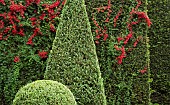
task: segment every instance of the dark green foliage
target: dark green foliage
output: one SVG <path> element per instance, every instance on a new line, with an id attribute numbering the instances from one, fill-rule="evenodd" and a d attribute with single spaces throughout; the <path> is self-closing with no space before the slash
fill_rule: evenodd
<path id="1" fill-rule="evenodd" d="M 14 100 L 13 101 L 13 105 L 77 105 L 74 97 L 70 90 L 64 85 L 56 81 L 48 80 L 37 80 L 37 81 L 30 83 L 21 88 L 17 93 Z"/>
<path id="2" fill-rule="evenodd" d="M 107 1 L 109 0 L 85 0 L 87 7 L 88 16 L 91 23 L 92 32 L 95 39 L 96 34 L 95 31 L 96 27 L 93 22 L 92 19 L 92 12 L 94 15 L 94 17 L 101 27 L 102 27 L 106 26 L 108 31 L 107 32 L 109 35 L 108 39 L 105 42 L 101 39 L 99 44 L 96 44 L 97 48 L 97 53 L 100 67 L 104 81 L 105 91 L 107 102 L 108 105 L 148 105 L 149 101 L 149 92 L 148 73 L 142 74 L 139 71 L 147 67 L 148 71 L 149 73 L 149 67 L 146 66 L 148 66 L 149 60 L 148 44 L 146 38 L 147 40 L 147 27 L 145 22 L 144 21 L 140 23 L 140 24 L 133 27 L 134 34 L 133 37 L 128 43 L 125 47 L 127 52 L 128 52 L 128 48 L 133 48 L 131 52 L 127 53 L 127 57 L 123 60 L 123 64 L 119 65 L 117 63 L 116 57 L 118 56 L 120 52 L 115 50 L 114 45 L 119 45 L 117 41 L 117 37 L 122 36 L 126 36 L 128 33 L 127 24 L 129 16 L 130 17 L 129 13 L 137 4 L 136 0 L 111 0 L 111 4 L 112 4 L 111 8 L 112 12 L 110 18 L 110 22 L 106 23 L 107 22 L 104 22 L 107 16 L 107 11 L 98 13 L 96 8 L 104 6 L 107 6 Z M 117 27 L 113 28 L 113 22 L 114 18 L 122 6 L 123 10 L 123 11 L 117 22 Z M 139 35 L 140 36 L 144 37 L 142 39 L 138 44 L 136 48 L 134 48 L 133 47 L 133 43 Z M 143 3 L 139 8 L 138 11 L 145 11 L 146 9 L 146 5 L 144 0 Z M 136 19 L 135 17 L 134 20 Z"/>
<path id="3" fill-rule="evenodd" d="M 154 0 L 149 2 L 148 9 L 149 10 L 148 13 L 149 15 L 152 19 L 152 23 L 153 23 L 152 27 L 149 31 L 150 42 L 151 48 L 150 46 L 151 69 L 151 77 L 153 78 L 153 82 L 151 83 L 151 87 L 153 91 L 153 92 L 151 95 L 151 102 L 154 103 L 158 103 L 161 105 L 170 105 L 170 2 L 167 0 Z"/>
<path id="4" fill-rule="evenodd" d="M 45 75 L 45 79 L 49 79 L 58 81 L 69 87 L 76 99 L 76 102 L 80 105 L 105 105 L 106 103 L 105 97 L 104 94 L 103 82 L 102 80 L 95 49 L 95 45 L 94 44 L 89 22 L 86 11 L 86 7 L 84 3 L 84 0 L 67 0 L 67 1 L 63 10 L 60 23 L 57 30 L 55 39 L 53 43 L 52 49 L 49 56 L 46 70 Z"/>

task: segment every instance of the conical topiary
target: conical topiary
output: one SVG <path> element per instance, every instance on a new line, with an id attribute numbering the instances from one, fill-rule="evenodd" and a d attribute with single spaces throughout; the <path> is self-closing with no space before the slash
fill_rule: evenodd
<path id="1" fill-rule="evenodd" d="M 62 14 L 60 23 L 57 30 L 55 39 L 53 43 L 52 49 L 49 56 L 46 70 L 45 75 L 45 79 L 50 79 L 58 81 L 68 86 L 73 93 L 76 99 L 76 102 L 80 105 L 102 105 L 106 104 L 103 85 L 103 79 L 102 81 L 100 70 L 96 53 L 95 45 L 93 39 L 91 31 L 91 27 L 88 18 L 86 10 L 86 7 L 84 3 L 84 0 L 67 0 L 67 1 L 62 11 Z"/>

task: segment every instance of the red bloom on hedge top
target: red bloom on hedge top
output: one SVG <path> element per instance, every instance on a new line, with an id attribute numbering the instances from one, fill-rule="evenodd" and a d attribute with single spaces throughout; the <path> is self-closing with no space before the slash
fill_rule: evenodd
<path id="1" fill-rule="evenodd" d="M 16 63 L 20 61 L 20 60 L 19 56 L 15 56 L 14 59 L 15 64 Z"/>
<path id="2" fill-rule="evenodd" d="M 47 56 L 48 52 L 42 51 L 37 53 L 39 54 L 38 55 L 42 58 L 47 58 Z"/>

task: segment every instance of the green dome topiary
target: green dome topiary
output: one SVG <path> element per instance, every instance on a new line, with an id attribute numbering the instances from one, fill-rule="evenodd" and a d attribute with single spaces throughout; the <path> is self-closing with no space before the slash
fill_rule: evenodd
<path id="1" fill-rule="evenodd" d="M 30 83 L 20 89 L 17 93 L 14 100 L 13 101 L 13 105 L 77 105 L 73 95 L 69 89 L 64 85 L 56 81 L 48 80 L 37 80 L 37 81 Z"/>

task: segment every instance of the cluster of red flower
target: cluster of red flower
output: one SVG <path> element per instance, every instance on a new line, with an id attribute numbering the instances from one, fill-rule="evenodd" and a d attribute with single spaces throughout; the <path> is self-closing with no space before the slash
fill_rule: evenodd
<path id="1" fill-rule="evenodd" d="M 129 34 L 124 37 L 118 37 L 117 40 L 119 45 L 120 41 L 123 41 L 123 46 L 120 48 L 119 49 L 117 45 L 115 45 L 115 49 L 122 52 L 121 53 L 118 57 L 116 57 L 118 64 L 122 64 L 122 59 L 126 57 L 125 45 L 128 44 L 129 40 L 133 37 L 133 32 L 134 34 L 132 27 L 134 25 L 140 24 L 139 23 L 143 20 L 141 19 L 145 19 L 145 20 L 149 28 L 151 24 L 151 22 L 149 18 L 145 12 L 143 12 L 137 11 L 139 7 L 142 3 L 141 0 L 136 0 L 137 2 L 137 4 L 135 8 L 130 12 L 130 16 L 129 21 L 127 25 L 128 31 L 129 29 Z M 95 25 L 98 29 L 95 30 L 96 34 L 96 39 L 98 40 L 94 41 L 98 44 L 99 44 L 99 41 L 98 41 L 103 35 L 104 39 L 102 40 L 106 41 L 107 37 L 108 39 L 107 29 L 106 27 L 102 28 L 97 22 L 94 17 L 94 13 L 93 16 L 92 20 Z M 112 1 L 108 0 L 108 5 L 103 7 L 96 8 L 99 14 L 99 12 L 105 12 L 106 10 L 108 11 L 106 20 L 105 21 L 105 22 L 109 22 L 109 18 L 112 11 L 111 8 L 111 2 Z M 120 16 L 123 11 L 123 8 L 121 7 L 118 12 L 116 16 L 115 16 L 113 21 L 114 25 L 114 27 L 116 27 L 117 21 L 118 20 Z M 141 40 L 142 36 L 139 36 L 135 42 L 134 41 L 133 47 L 136 47 L 139 41 Z M 133 16 L 136 15 L 138 16 L 138 21 L 133 21 L 131 20 L 135 17 Z M 130 49 L 133 50 L 133 49 L 134 48 Z"/>
<path id="2" fill-rule="evenodd" d="M 40 0 L 26 0 L 26 6 L 28 6 L 32 4 L 32 3 L 36 3 L 38 5 L 40 2 Z"/>
<path id="3" fill-rule="evenodd" d="M 139 71 L 139 72 L 143 74 L 147 72 L 147 67 L 143 67 L 145 68 Z"/>
<path id="4" fill-rule="evenodd" d="M 19 17 L 22 17 L 24 20 L 25 16 L 25 12 L 29 6 L 30 6 L 34 3 L 37 5 L 39 5 L 41 1 L 39 0 L 25 0 L 25 6 L 20 3 L 17 4 L 13 1 L 15 0 L 10 0 L 9 12 L 7 13 L 0 13 L 0 17 L 2 17 L 0 21 L 0 29 L 3 31 L 0 31 L 0 40 L 7 40 L 11 33 L 14 35 L 18 35 L 23 36 L 25 35 L 23 26 L 24 25 L 20 24 L 20 20 Z M 47 21 L 50 26 L 51 33 L 52 32 L 56 32 L 56 30 L 54 24 L 54 18 L 58 17 L 66 1 L 67 0 L 63 0 L 62 3 L 60 0 L 56 0 L 54 3 L 50 4 L 43 4 L 41 5 L 43 9 L 43 10 L 40 15 L 37 12 L 37 10 L 34 11 L 37 15 L 34 17 L 29 18 L 30 22 L 31 21 L 33 28 L 33 34 L 29 37 L 27 42 L 26 44 L 34 46 L 33 39 L 34 37 L 38 35 L 42 35 L 40 28 L 40 22 L 44 20 L 46 18 L 46 23 Z M 46 58 L 47 56 L 47 52 L 43 51 L 41 52 L 39 52 L 38 55 L 42 58 Z M 17 56 L 14 58 L 14 62 L 18 62 L 20 61 L 19 56 Z M 0 0 L 0 4 L 1 2 L 3 5 L 7 5 L 6 4 L 4 0 Z M 8 22 L 8 24 L 4 23 L 7 22 Z M 47 16 L 47 18 L 45 17 Z M 19 16 L 18 15 L 19 13 Z M 11 26 L 8 26 L 9 25 Z"/>
<path id="5" fill-rule="evenodd" d="M 4 0 L 0 0 L 0 4 L 1 2 L 4 6 L 5 4 Z"/>
<path id="6" fill-rule="evenodd" d="M 124 59 L 126 56 L 125 47 L 123 45 L 122 48 L 118 48 L 118 46 L 117 45 L 113 46 L 115 47 L 115 49 L 119 51 L 120 50 L 121 51 L 121 55 L 119 55 L 116 59 L 118 60 L 118 64 L 122 64 L 123 57 Z"/>
<path id="7" fill-rule="evenodd" d="M 20 60 L 19 56 L 15 56 L 14 59 L 15 64 L 16 63 L 20 61 Z"/>
<path id="8" fill-rule="evenodd" d="M 130 13 L 129 24 L 128 22 L 127 26 L 129 30 L 129 34 L 123 38 L 124 37 L 118 37 L 117 39 L 119 44 L 121 40 L 124 41 L 124 45 L 121 47 L 125 48 L 124 47 L 129 41 L 132 37 L 133 35 L 133 31 L 132 26 L 137 24 L 142 21 L 141 20 L 141 19 L 145 19 L 148 26 L 149 28 L 151 24 L 151 22 L 149 18 L 146 14 L 145 12 L 141 12 L 137 11 L 138 7 L 143 3 L 139 0 L 137 0 L 138 3 L 136 7 L 134 8 L 136 9 L 132 9 L 132 11 Z M 134 41 L 133 47 L 136 47 L 138 43 L 142 37 L 141 35 L 140 38 L 139 36 L 135 42 Z M 118 64 L 121 64 L 122 63 L 122 59 L 118 59 L 121 57 L 121 58 L 125 58 L 125 56 L 122 57 L 122 54 L 116 58 L 118 62 Z M 133 17 L 134 14 L 135 16 L 135 13 L 138 17 L 138 21 L 132 21 Z M 117 20 L 120 15 L 120 13 L 123 11 L 119 12 L 118 11 L 117 17 L 116 15 L 115 20 Z M 116 24 L 113 25 L 116 26 Z M 118 50 L 117 48 L 116 50 Z"/>
<path id="9" fill-rule="evenodd" d="M 118 19 L 122 12 L 122 8 L 121 7 L 114 19 L 114 27 L 116 27 L 116 24 Z"/>
<path id="10" fill-rule="evenodd" d="M 41 53 L 39 50 L 38 54 L 42 59 L 45 58 L 47 58 L 47 54 L 49 54 L 45 51 L 41 51 Z"/>
<path id="11" fill-rule="evenodd" d="M 26 44 L 31 45 L 33 45 L 33 41 L 32 41 L 34 37 L 38 34 L 42 35 L 41 34 L 43 33 L 41 33 L 39 28 L 35 28 L 32 35 L 30 36 Z"/>
<path id="12" fill-rule="evenodd" d="M 106 41 L 108 37 L 107 30 L 107 29 L 105 26 L 102 30 L 102 26 L 101 28 L 95 19 L 93 14 L 93 18 L 92 19 L 96 27 L 97 27 L 99 28 L 95 30 L 97 31 L 95 31 L 97 35 L 96 34 L 96 39 L 98 39 L 94 42 L 97 44 L 99 44 L 99 41 L 98 41 L 103 35 L 103 40 Z M 110 21 L 109 20 L 112 10 L 111 9 L 111 0 L 108 0 L 108 5 L 103 7 L 95 8 L 98 10 L 98 14 L 100 12 L 105 12 L 107 9 L 107 18 L 105 20 L 106 23 Z"/>

